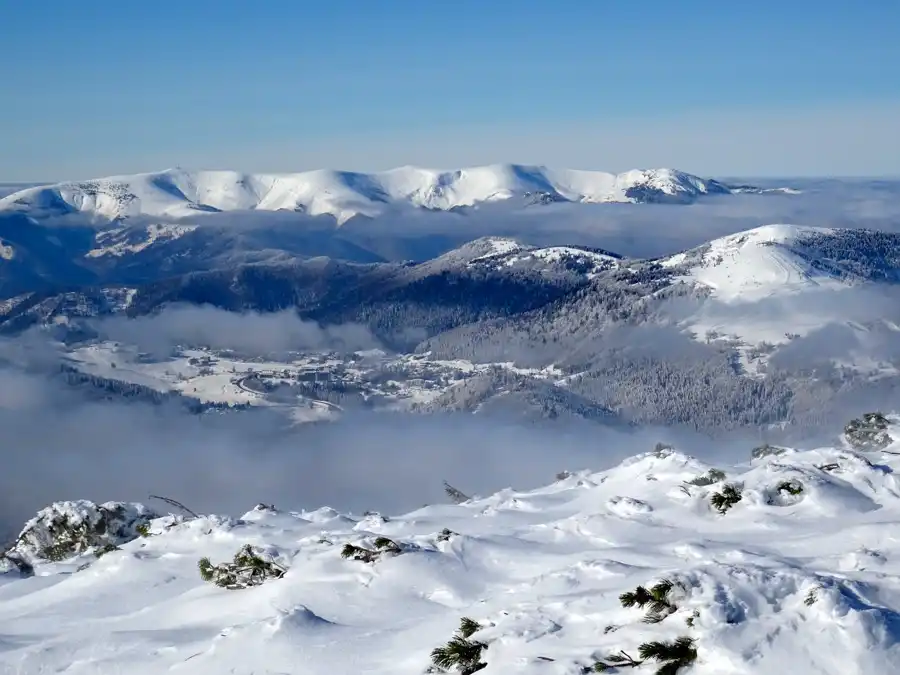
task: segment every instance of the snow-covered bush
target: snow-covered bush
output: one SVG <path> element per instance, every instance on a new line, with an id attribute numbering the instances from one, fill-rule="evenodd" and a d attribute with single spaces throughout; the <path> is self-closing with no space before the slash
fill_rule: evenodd
<path id="1" fill-rule="evenodd" d="M 281 579 L 287 571 L 275 562 L 265 559 L 249 545 L 244 545 L 235 555 L 232 562 L 213 565 L 207 557 L 201 558 L 198 564 L 201 578 L 218 586 L 231 590 L 242 589 L 263 584 L 270 579 Z"/>
<path id="2" fill-rule="evenodd" d="M 775 487 L 778 493 L 785 493 L 795 497 L 803 493 L 803 487 L 802 483 L 795 479 L 782 481 Z"/>
<path id="3" fill-rule="evenodd" d="M 727 484 L 718 492 L 713 493 L 710 499 L 711 505 L 723 515 L 732 507 L 742 500 L 742 492 L 739 486 L 731 484 Z"/>
<path id="4" fill-rule="evenodd" d="M 402 553 L 402 549 L 397 543 L 390 539 L 385 537 L 379 537 L 374 542 L 374 549 L 369 549 L 351 544 L 346 544 L 341 551 L 341 556 L 346 559 L 351 559 L 368 563 L 373 563 L 380 559 L 382 555 L 394 556 Z"/>
<path id="5" fill-rule="evenodd" d="M 774 446 L 767 443 L 763 444 L 763 445 L 753 448 L 751 452 L 751 459 L 755 460 L 764 458 L 764 457 L 784 455 L 787 451 L 786 449 L 778 446 Z"/>
<path id="6" fill-rule="evenodd" d="M 707 471 L 707 473 L 696 477 L 686 482 L 690 485 L 702 487 L 711 485 L 722 481 L 726 478 L 726 474 L 722 471 L 716 468 L 712 468 Z"/>
<path id="7" fill-rule="evenodd" d="M 881 450 L 893 443 L 895 439 L 888 433 L 889 422 L 885 415 L 879 412 L 870 412 L 850 421 L 844 428 L 844 437 L 849 445 L 858 451 L 874 451 Z"/>
<path id="8" fill-rule="evenodd" d="M 454 536 L 458 536 L 458 533 L 453 531 L 448 528 L 444 528 L 437 536 L 437 542 L 443 542 L 448 541 Z"/>
<path id="9" fill-rule="evenodd" d="M 3 558 L 8 564 L 14 559 L 30 565 L 41 562 L 64 560 L 73 556 L 91 551 L 102 554 L 137 538 L 148 523 L 160 515 L 140 503 L 109 502 L 99 505 L 86 500 L 55 502 L 39 512 L 36 517 L 27 522 L 13 545 L 4 553 Z"/>

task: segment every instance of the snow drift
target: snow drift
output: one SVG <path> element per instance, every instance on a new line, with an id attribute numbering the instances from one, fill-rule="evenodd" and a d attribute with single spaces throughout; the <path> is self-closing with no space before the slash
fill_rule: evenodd
<path id="1" fill-rule="evenodd" d="M 472 618 L 471 639 L 487 646 L 481 653 L 485 673 L 575 674 L 627 656 L 636 661 L 655 643 L 691 640 L 697 659 L 677 672 L 766 674 L 783 671 L 799 674 L 891 673 L 900 659 L 900 543 L 892 534 L 900 524 L 899 443 L 863 455 L 848 446 L 802 450 L 769 447 L 750 452 L 737 465 L 713 467 L 664 445 L 605 471 L 562 472 L 555 483 L 526 493 L 511 489 L 458 504 L 430 505 L 400 517 L 342 514 L 332 509 L 293 512 L 262 505 L 237 519 L 214 516 L 157 518 L 143 535 L 96 560 L 92 553 L 35 565 L 34 577 L 0 576 L 0 663 L 5 672 L 141 673 L 304 672 L 420 674 L 427 668 L 432 650 L 448 642 L 463 616 Z M 199 559 L 228 560 L 244 545 L 288 570 L 255 587 L 231 590 L 202 581 L 197 568 Z M 368 562 L 340 556 L 345 545 L 368 549 L 386 546 L 395 541 L 394 553 Z M 626 599 L 663 586 L 665 602 L 649 609 Z M 717 494 L 736 493 L 725 509 L 714 508 Z M 660 666 L 647 661 L 634 672 L 653 672 Z M 889 417 L 890 438 L 896 438 L 896 417 Z"/>

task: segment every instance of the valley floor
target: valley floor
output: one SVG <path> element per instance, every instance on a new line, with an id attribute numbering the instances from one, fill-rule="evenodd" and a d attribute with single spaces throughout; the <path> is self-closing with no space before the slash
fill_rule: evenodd
<path id="1" fill-rule="evenodd" d="M 391 355 L 378 350 L 358 352 L 348 356 L 318 352 L 294 353 L 279 358 L 252 356 L 207 349 L 177 349 L 167 356 L 141 354 L 131 346 L 109 341 L 97 341 L 80 346 L 67 353 L 65 362 L 85 374 L 143 386 L 161 392 L 174 392 L 205 403 L 277 407 L 296 422 L 321 421 L 337 417 L 344 407 L 365 407 L 374 409 L 408 411 L 431 402 L 455 386 L 476 375 L 497 369 L 556 382 L 561 381 L 562 372 L 554 367 L 539 369 L 518 368 L 511 363 L 476 364 L 465 360 L 434 360 L 425 355 Z"/>

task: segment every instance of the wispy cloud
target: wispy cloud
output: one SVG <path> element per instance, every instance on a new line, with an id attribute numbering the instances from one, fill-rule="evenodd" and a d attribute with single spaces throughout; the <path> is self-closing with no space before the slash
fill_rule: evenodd
<path id="1" fill-rule="evenodd" d="M 158 354 L 166 354 L 175 346 L 203 346 L 215 349 L 229 349 L 252 354 L 265 354 L 307 350 L 353 351 L 377 348 L 381 345 L 367 328 L 358 324 L 346 324 L 338 326 L 322 326 L 315 322 L 302 320 L 291 310 L 272 313 L 247 312 L 241 313 L 231 312 L 208 306 L 172 305 L 155 314 L 134 318 L 118 316 L 96 321 L 93 325 L 102 337 L 134 345 L 142 351 Z"/>

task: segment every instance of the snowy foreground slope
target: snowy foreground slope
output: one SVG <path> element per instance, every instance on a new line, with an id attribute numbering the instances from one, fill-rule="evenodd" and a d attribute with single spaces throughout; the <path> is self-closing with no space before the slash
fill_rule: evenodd
<path id="1" fill-rule="evenodd" d="M 266 211 L 297 211 L 313 215 L 331 214 L 341 223 L 358 214 L 374 216 L 387 204 L 400 203 L 432 209 L 445 210 L 516 197 L 530 198 L 534 202 L 563 201 L 593 203 L 658 201 L 688 203 L 705 194 L 730 194 L 731 189 L 720 183 L 670 169 L 634 170 L 619 174 L 596 171 L 556 170 L 540 167 L 500 164 L 447 171 L 410 167 L 369 174 L 324 170 L 285 174 L 245 174 L 232 171 L 187 171 L 178 169 L 29 188 L 0 199 L 0 211 L 22 211 L 34 216 L 79 213 L 107 222 L 137 216 L 183 219 L 210 212 L 255 210 Z"/>
<path id="2" fill-rule="evenodd" d="M 899 443 L 864 455 L 842 447 L 801 451 L 776 449 L 727 471 L 726 482 L 742 489 L 742 499 L 722 514 L 709 504 L 714 492 L 725 493 L 724 483 L 688 484 L 712 467 L 664 446 L 607 470 L 564 475 L 551 485 L 528 492 L 506 491 L 457 505 L 432 505 L 397 518 L 343 515 L 329 508 L 297 513 L 258 507 L 240 518 L 168 516 L 151 521 L 148 533 L 96 559 L 91 553 L 65 562 L 37 564 L 34 577 L 0 576 L 0 673 L 201 674 L 420 674 L 429 666 L 431 649 L 447 643 L 465 615 L 483 627 L 470 638 L 485 643 L 483 673 L 576 674 L 623 651 L 636 660 L 642 643 L 694 638 L 697 660 L 676 672 L 704 674 L 894 674 L 900 661 L 900 467 Z M 201 557 L 224 563 L 247 543 L 288 572 L 259 586 L 233 591 L 202 581 L 197 569 Z M 619 595 L 667 579 L 675 584 L 658 623 L 644 623 L 645 609 L 622 606 Z M 395 541 L 401 551 L 370 563 L 341 558 L 345 543 L 370 548 L 381 535 Z M 660 664 L 650 662 L 618 672 L 655 673 Z"/>

